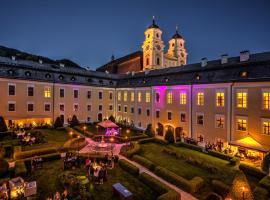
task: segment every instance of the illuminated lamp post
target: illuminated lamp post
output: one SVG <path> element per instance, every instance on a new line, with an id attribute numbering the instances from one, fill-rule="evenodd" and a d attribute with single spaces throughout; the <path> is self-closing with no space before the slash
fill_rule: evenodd
<path id="1" fill-rule="evenodd" d="M 86 126 L 83 126 L 83 132 L 85 136 Z"/>
<path id="2" fill-rule="evenodd" d="M 98 135 L 98 125 L 96 125 L 96 130 Z"/>
<path id="3" fill-rule="evenodd" d="M 243 200 L 245 199 L 245 189 L 246 189 L 243 185 L 242 190 L 242 194 Z"/>
<path id="4" fill-rule="evenodd" d="M 77 142 L 77 149 L 79 155 L 79 140 L 80 136 L 78 134 L 77 139 L 78 137 Z"/>
<path id="5" fill-rule="evenodd" d="M 73 136 L 73 132 L 71 130 L 69 133 L 71 137 Z"/>
<path id="6" fill-rule="evenodd" d="M 110 138 L 111 146 L 111 151 L 113 151 L 113 147 L 114 139 L 113 137 Z"/>

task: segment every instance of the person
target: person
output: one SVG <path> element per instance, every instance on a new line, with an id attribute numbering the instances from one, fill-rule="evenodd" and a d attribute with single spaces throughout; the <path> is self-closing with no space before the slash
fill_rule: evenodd
<path id="1" fill-rule="evenodd" d="M 91 164 L 91 159 L 88 157 L 85 162 L 86 169 L 88 170 Z"/>
<path id="2" fill-rule="evenodd" d="M 54 196 L 53 200 L 61 200 L 61 197 L 59 192 L 57 191 Z"/>
<path id="3" fill-rule="evenodd" d="M 95 171 L 93 167 L 93 164 L 91 164 L 89 169 L 90 179 L 91 180 L 93 180 L 94 175 L 94 171 Z"/>
<path id="4" fill-rule="evenodd" d="M 99 171 L 97 167 L 94 171 L 94 182 L 97 183 L 98 181 L 98 179 Z"/>
<path id="5" fill-rule="evenodd" d="M 69 194 L 67 189 L 66 188 L 62 194 L 62 198 L 60 199 L 65 200 L 69 200 L 70 199 Z"/>
<path id="6" fill-rule="evenodd" d="M 98 175 L 98 180 L 99 184 L 103 184 L 104 172 L 103 167 L 99 170 Z"/>

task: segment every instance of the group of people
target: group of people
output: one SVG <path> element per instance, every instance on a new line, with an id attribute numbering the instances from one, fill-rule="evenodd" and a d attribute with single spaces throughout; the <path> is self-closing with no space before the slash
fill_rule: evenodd
<path id="1" fill-rule="evenodd" d="M 80 163 L 80 159 L 78 155 L 74 153 L 70 152 L 67 152 L 65 157 L 64 160 L 64 170 L 69 169 L 75 167 L 79 167 Z"/>
<path id="2" fill-rule="evenodd" d="M 26 133 L 26 131 L 25 130 L 21 130 L 17 132 L 16 131 L 17 137 L 18 138 L 20 139 L 20 144 L 24 146 L 27 145 L 31 145 L 35 143 L 36 143 L 36 137 L 31 135 L 31 133 Z"/>
<path id="3" fill-rule="evenodd" d="M 54 195 L 53 198 L 49 197 L 45 200 L 71 200 L 69 193 L 67 189 L 66 188 L 62 194 L 59 194 L 61 193 L 57 191 Z"/>
<path id="4" fill-rule="evenodd" d="M 222 149 L 222 144 L 216 144 L 208 142 L 206 142 L 205 145 L 205 150 L 211 150 L 220 151 L 221 153 Z"/>
<path id="5" fill-rule="evenodd" d="M 42 167 L 43 159 L 42 158 L 38 156 L 34 156 L 33 158 L 32 156 L 31 162 L 31 166 L 32 170 L 34 170 L 38 168 L 41 168 Z"/>

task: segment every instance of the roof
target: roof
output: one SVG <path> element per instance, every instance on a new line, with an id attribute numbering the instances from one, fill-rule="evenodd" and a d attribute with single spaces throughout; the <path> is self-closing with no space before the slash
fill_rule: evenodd
<path id="1" fill-rule="evenodd" d="M 152 23 L 148 28 L 148 29 L 153 28 L 155 28 L 160 29 L 158 25 L 156 23 L 154 17 L 153 18 Z"/>
<path id="2" fill-rule="evenodd" d="M 176 33 L 171 37 L 174 39 L 183 39 L 183 38 L 178 32 L 178 30 L 176 30 Z"/>
<path id="3" fill-rule="evenodd" d="M 107 120 L 103 121 L 97 124 L 100 126 L 104 128 L 118 128 L 119 126 L 114 123 L 110 120 Z"/>
<path id="4" fill-rule="evenodd" d="M 259 151 L 264 152 L 268 152 L 269 150 L 269 149 L 264 147 L 258 142 L 250 136 L 247 136 L 243 138 L 238 140 L 229 142 L 230 145 L 242 147 L 250 149 Z"/>

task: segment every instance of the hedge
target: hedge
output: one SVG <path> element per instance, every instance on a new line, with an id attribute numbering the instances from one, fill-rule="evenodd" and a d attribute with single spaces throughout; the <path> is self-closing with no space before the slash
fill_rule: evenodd
<path id="1" fill-rule="evenodd" d="M 139 168 L 127 161 L 123 159 L 120 159 L 119 162 L 119 166 L 123 168 L 125 170 L 134 175 L 138 175 L 139 173 Z"/>
<path id="2" fill-rule="evenodd" d="M 156 139 L 155 137 L 154 142 L 160 144 L 165 145 L 169 144 L 169 142 L 165 140 L 157 138 Z"/>
<path id="3" fill-rule="evenodd" d="M 27 169 L 25 165 L 25 162 L 23 161 L 17 161 L 15 164 L 15 175 L 18 176 L 23 176 L 27 174 Z"/>
<path id="4" fill-rule="evenodd" d="M 130 158 L 135 154 L 137 154 L 140 150 L 141 148 L 139 143 L 137 142 L 132 142 L 131 144 L 132 148 L 127 151 L 126 155 L 129 159 Z"/>
<path id="5" fill-rule="evenodd" d="M 138 155 L 134 155 L 132 159 L 145 167 L 152 171 L 155 169 L 156 165 L 151 161 L 143 157 Z"/>
<path id="6" fill-rule="evenodd" d="M 216 151 L 212 150 L 208 150 L 208 154 L 215 157 L 225 160 L 230 161 L 233 157 L 234 156 L 226 154 Z"/>
<path id="7" fill-rule="evenodd" d="M 79 137 L 81 138 L 74 138 L 70 139 L 66 142 L 64 144 L 62 148 L 62 150 L 69 150 L 76 149 L 80 148 L 79 149 L 84 147 L 86 144 L 85 138 L 83 137 Z"/>
<path id="8" fill-rule="evenodd" d="M 266 176 L 259 181 L 260 186 L 268 190 L 269 193 L 270 191 L 270 176 Z"/>
<path id="9" fill-rule="evenodd" d="M 212 185 L 213 191 L 225 198 L 229 192 L 230 188 L 229 186 L 222 182 L 218 180 L 212 180 Z"/>
<path id="10" fill-rule="evenodd" d="M 203 148 L 199 146 L 195 145 L 182 142 L 179 142 L 175 143 L 175 146 L 185 147 L 196 151 L 203 152 Z"/>
<path id="11" fill-rule="evenodd" d="M 9 167 L 9 166 L 8 162 L 4 159 L 0 158 L 0 177 L 1 177 L 5 176 L 8 171 Z"/>
<path id="12" fill-rule="evenodd" d="M 56 153 L 57 152 L 56 148 L 52 147 L 48 148 L 46 148 L 33 150 L 27 151 L 18 152 L 14 152 L 14 159 L 18 160 L 19 159 L 23 159 L 35 156 L 40 156 L 46 154 Z"/>
<path id="13" fill-rule="evenodd" d="M 204 184 L 204 180 L 200 177 L 195 177 L 191 180 L 190 181 L 164 168 L 159 166 L 155 168 L 154 173 L 167 181 L 188 192 L 192 193 L 196 193 Z"/>
<path id="14" fill-rule="evenodd" d="M 266 177 L 267 173 L 258 168 L 255 167 L 247 164 L 242 163 L 239 165 L 239 169 L 243 171 L 244 173 L 255 177 L 259 179 L 262 179 L 265 175 Z"/>
<path id="15" fill-rule="evenodd" d="M 256 186 L 253 192 L 254 199 L 257 200 L 267 200 L 268 198 L 268 191 L 266 189 Z"/>
<path id="16" fill-rule="evenodd" d="M 155 138 L 151 137 L 153 138 L 147 138 L 138 140 L 139 145 L 140 144 L 144 144 L 147 143 L 154 142 Z"/>
<path id="17" fill-rule="evenodd" d="M 233 158 L 229 160 L 230 164 L 234 166 L 237 165 L 239 165 L 240 161 L 240 159 L 236 157 L 233 157 Z"/>
<path id="18" fill-rule="evenodd" d="M 157 198 L 157 200 L 177 200 L 181 199 L 181 198 L 180 194 L 173 190 L 172 190 L 169 188 L 164 184 L 155 178 L 144 172 L 139 175 L 139 179 L 145 184 L 147 185 L 153 190 L 160 195 L 162 195 Z"/>

